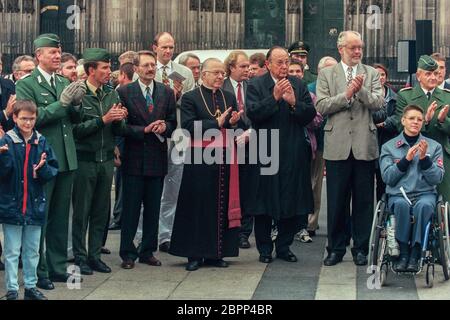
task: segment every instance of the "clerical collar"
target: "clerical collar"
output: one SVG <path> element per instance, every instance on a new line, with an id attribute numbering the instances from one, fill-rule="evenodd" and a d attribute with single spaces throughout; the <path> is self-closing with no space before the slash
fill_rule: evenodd
<path id="1" fill-rule="evenodd" d="M 200 86 L 203 87 L 205 89 L 207 89 L 209 91 L 214 92 L 214 88 L 213 88 L 206 86 L 204 83 Z M 215 90 L 215 92 L 219 91 L 217 90 L 219 89 Z"/>
<path id="2" fill-rule="evenodd" d="M 53 78 L 55 82 L 56 78 L 55 80 L 55 73 L 51 74 L 50 74 L 42 69 L 39 65 L 38 67 L 37 67 L 39 71 L 47 82 L 48 82 L 49 85 L 51 85 L 51 78 Z M 56 81 L 55 84 L 56 86 Z"/>

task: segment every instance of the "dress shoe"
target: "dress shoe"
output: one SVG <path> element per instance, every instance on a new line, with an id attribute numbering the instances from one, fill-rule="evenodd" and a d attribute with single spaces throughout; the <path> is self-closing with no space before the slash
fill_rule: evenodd
<path id="1" fill-rule="evenodd" d="M 53 290 L 55 289 L 54 285 L 50 279 L 46 278 L 40 278 L 42 279 L 38 279 L 37 286 L 38 288 L 49 291 L 49 290 Z"/>
<path id="2" fill-rule="evenodd" d="M 108 248 L 104 247 L 102 247 L 101 250 L 101 254 L 108 255 L 112 254 L 111 253 L 111 252 Z"/>
<path id="3" fill-rule="evenodd" d="M 393 268 L 395 272 L 406 272 L 408 263 L 409 260 L 407 256 L 402 256 L 397 259 L 397 261 L 393 264 Z"/>
<path id="4" fill-rule="evenodd" d="M 367 256 L 362 253 L 363 252 L 358 252 L 353 258 L 355 265 L 360 266 L 366 266 L 368 263 Z"/>
<path id="5" fill-rule="evenodd" d="M 130 259 L 131 260 L 124 260 L 121 265 L 121 268 L 128 270 L 133 269 L 135 267 L 135 263 L 134 261 Z"/>
<path id="6" fill-rule="evenodd" d="M 45 295 L 35 288 L 31 288 L 33 289 L 25 289 L 24 298 L 24 300 L 39 301 L 44 301 L 48 300 L 45 296 Z"/>
<path id="7" fill-rule="evenodd" d="M 251 248 L 251 247 L 250 243 L 248 239 L 244 237 L 243 237 L 241 238 L 240 239 L 239 244 L 239 248 L 243 249 L 247 249 Z"/>
<path id="8" fill-rule="evenodd" d="M 288 262 L 298 262 L 298 260 L 296 256 L 290 251 L 286 252 L 288 253 L 281 254 L 277 254 L 277 258 L 280 259 L 284 260 Z"/>
<path id="9" fill-rule="evenodd" d="M 112 223 L 109 227 L 108 229 L 112 231 L 121 230 L 121 225 L 116 223 Z"/>
<path id="10" fill-rule="evenodd" d="M 206 259 L 204 262 L 205 265 L 214 266 L 214 267 L 223 268 L 228 268 L 229 266 L 229 264 L 222 259 L 214 260 Z"/>
<path id="11" fill-rule="evenodd" d="M 100 260 L 92 260 L 88 262 L 89 267 L 94 271 L 101 273 L 110 273 L 112 272 L 111 268 L 107 266 L 104 262 L 99 259 Z"/>
<path id="12" fill-rule="evenodd" d="M 333 266 L 341 262 L 342 262 L 343 257 L 337 254 L 337 253 L 331 252 L 324 261 L 324 265 L 327 266 Z"/>
<path id="13" fill-rule="evenodd" d="M 406 271 L 409 272 L 414 273 L 418 273 L 420 270 L 419 262 L 420 260 L 414 258 L 410 258 L 409 262 L 406 268 Z"/>
<path id="14" fill-rule="evenodd" d="M 14 301 L 19 300 L 19 295 L 17 291 L 8 291 L 6 295 L 6 300 L 9 301 Z"/>
<path id="15" fill-rule="evenodd" d="M 259 262 L 267 264 L 269 264 L 273 262 L 273 260 L 272 256 L 268 255 L 260 255 L 259 260 Z"/>
<path id="16" fill-rule="evenodd" d="M 159 251 L 162 252 L 168 253 L 170 248 L 170 241 L 167 241 L 159 245 Z"/>
<path id="17" fill-rule="evenodd" d="M 55 283 L 66 283 L 71 280 L 73 279 L 71 278 L 76 276 L 67 273 L 65 274 L 58 274 L 50 275 L 50 280 Z M 83 282 L 83 280 L 80 276 L 79 278 L 79 282 Z"/>
<path id="18" fill-rule="evenodd" d="M 186 271 L 190 271 L 191 272 L 195 271 L 199 269 L 201 265 L 200 261 L 194 260 L 193 261 L 189 261 L 187 265 L 186 266 Z"/>
<path id="19" fill-rule="evenodd" d="M 93 271 L 89 265 L 83 260 L 75 259 L 75 265 L 79 267 L 81 275 L 93 275 Z"/>
<path id="20" fill-rule="evenodd" d="M 162 264 L 158 259 L 153 256 L 152 257 L 142 258 L 139 259 L 139 263 L 146 264 L 152 266 L 161 266 Z"/>
<path id="21" fill-rule="evenodd" d="M 0 271 L 4 271 L 5 270 L 5 266 L 0 260 Z"/>
<path id="22" fill-rule="evenodd" d="M 308 230 L 308 233 L 311 238 L 314 237 L 316 237 L 316 231 L 310 230 Z"/>

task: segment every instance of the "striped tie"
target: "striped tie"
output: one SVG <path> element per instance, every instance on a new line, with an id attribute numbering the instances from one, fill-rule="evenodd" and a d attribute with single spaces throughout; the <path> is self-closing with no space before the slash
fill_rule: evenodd
<path id="1" fill-rule="evenodd" d="M 167 66 L 163 66 L 162 77 L 163 84 L 167 86 L 170 86 L 170 81 L 168 77 L 166 69 L 167 69 Z"/>
<path id="2" fill-rule="evenodd" d="M 352 67 L 348 67 L 347 74 L 347 84 L 349 87 L 352 82 L 353 80 L 353 69 Z"/>

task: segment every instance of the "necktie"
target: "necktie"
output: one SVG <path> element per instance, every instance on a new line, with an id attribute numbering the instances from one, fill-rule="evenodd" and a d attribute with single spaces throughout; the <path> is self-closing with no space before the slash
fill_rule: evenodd
<path id="1" fill-rule="evenodd" d="M 167 86 L 170 86 L 170 82 L 168 77 L 166 69 L 167 69 L 167 66 L 163 66 L 162 77 L 163 84 Z"/>
<path id="2" fill-rule="evenodd" d="M 55 82 L 54 81 L 54 77 L 52 76 L 50 80 L 50 84 L 52 89 L 55 91 L 56 91 Z"/>
<path id="3" fill-rule="evenodd" d="M 427 95 L 426 93 L 428 100 L 430 100 L 432 95 L 431 92 L 427 92 Z"/>
<path id="4" fill-rule="evenodd" d="M 353 79 L 353 69 L 352 67 L 348 67 L 347 74 L 347 85 L 349 86 L 351 83 Z"/>
<path id="5" fill-rule="evenodd" d="M 244 106 L 242 90 L 242 85 L 240 81 L 237 86 L 237 94 L 238 110 L 240 111 L 244 110 Z"/>
<path id="6" fill-rule="evenodd" d="M 96 90 L 96 94 L 99 99 L 102 99 L 102 92 L 101 88 L 99 88 Z"/>
<path id="7" fill-rule="evenodd" d="M 154 109 L 154 104 L 152 96 L 150 91 L 150 87 L 146 87 L 146 103 L 149 113 L 152 113 Z"/>

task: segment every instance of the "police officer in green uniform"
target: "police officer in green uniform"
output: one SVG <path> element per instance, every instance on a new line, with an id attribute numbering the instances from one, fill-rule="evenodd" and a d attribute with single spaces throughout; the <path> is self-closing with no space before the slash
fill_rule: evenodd
<path id="1" fill-rule="evenodd" d="M 450 90 L 437 88 L 439 84 L 437 80 L 438 74 L 438 63 L 428 55 L 424 55 L 419 58 L 417 74 L 418 84 L 412 88 L 406 88 L 401 90 L 398 95 L 397 103 L 395 113 L 392 119 L 386 121 L 392 121 L 397 127 L 400 132 L 401 128 L 401 120 L 404 108 L 409 105 L 416 105 L 422 107 L 426 113 L 424 125 L 422 131 L 424 135 L 439 142 L 442 146 L 444 150 L 444 163 L 445 173 L 443 182 L 438 188 L 439 193 L 443 195 L 445 201 L 450 201 L 450 119 L 448 116 L 450 101 Z"/>
<path id="2" fill-rule="evenodd" d="M 55 152 L 59 166 L 59 172 L 56 178 L 45 186 L 45 191 L 47 199 L 47 223 L 43 227 L 40 252 L 40 260 L 38 268 L 38 287 L 45 290 L 51 290 L 55 288 L 52 282 L 67 282 L 69 275 L 66 268 L 67 258 L 69 215 L 71 195 L 74 173 L 78 166 L 71 124 L 80 122 L 82 110 L 80 107 L 81 101 L 86 91 L 85 85 L 80 82 L 69 83 L 65 78 L 56 74 L 60 66 L 61 56 L 61 46 L 59 36 L 52 34 L 42 34 L 34 42 L 36 58 L 38 62 L 38 66 L 32 74 L 17 82 L 16 90 L 17 94 L 17 100 L 33 100 L 38 107 L 38 116 L 36 126 L 37 130 L 45 136 Z"/>
<path id="3" fill-rule="evenodd" d="M 308 84 L 315 82 L 317 79 L 317 74 L 313 73 L 310 69 L 308 62 L 308 55 L 310 51 L 310 46 L 302 41 L 297 41 L 290 46 L 288 50 L 291 59 L 296 60 L 302 63 L 304 67 L 304 73 L 303 80 Z"/>
<path id="4" fill-rule="evenodd" d="M 80 267 L 81 275 L 92 275 L 94 271 L 102 273 L 110 273 L 111 269 L 100 259 L 105 226 L 109 219 L 111 196 L 111 190 L 114 166 L 115 135 L 120 135 L 120 129 L 125 127 L 126 109 L 120 106 L 118 93 L 106 84 L 110 81 L 111 70 L 110 55 L 105 49 L 95 48 L 85 49 L 83 57 L 84 61 L 84 68 L 88 77 L 86 81 L 87 93 L 82 101 L 83 115 L 82 122 L 74 126 L 74 134 L 79 167 L 75 179 L 73 191 L 73 220 L 72 229 L 73 249 L 76 265 Z M 89 226 L 89 234 L 88 251 L 86 247 L 86 235 Z"/>

